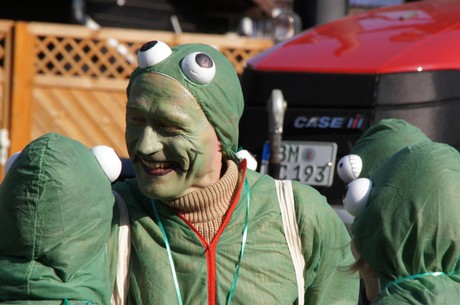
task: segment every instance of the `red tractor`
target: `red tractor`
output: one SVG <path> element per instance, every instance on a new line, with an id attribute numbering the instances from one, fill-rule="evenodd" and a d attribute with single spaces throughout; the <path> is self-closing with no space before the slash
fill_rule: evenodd
<path id="1" fill-rule="evenodd" d="M 380 8 L 342 18 L 307 30 L 289 40 L 278 44 L 249 61 L 241 79 L 245 96 L 246 108 L 240 126 L 240 145 L 258 156 L 261 169 L 281 179 L 295 179 L 314 186 L 329 199 L 330 204 L 340 205 L 344 185 L 337 176 L 335 170 L 335 162 L 348 153 L 364 130 L 382 118 L 401 118 L 417 126 L 434 141 L 448 143 L 458 149 L 460 145 L 460 87 L 460 0 L 427 0 Z"/>

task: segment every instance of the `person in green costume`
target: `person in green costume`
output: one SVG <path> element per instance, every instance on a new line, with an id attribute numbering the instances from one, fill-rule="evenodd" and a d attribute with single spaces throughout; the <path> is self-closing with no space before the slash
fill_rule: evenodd
<path id="1" fill-rule="evenodd" d="M 455 192 L 449 191 L 457 188 L 453 175 L 458 175 L 458 154 L 456 150 L 444 144 L 433 143 L 420 129 L 403 120 L 397 119 L 384 119 L 369 128 L 356 143 L 349 156 L 344 157 L 340 162 L 344 162 L 338 171 L 346 169 L 352 171 L 339 174 L 349 183 L 343 200 L 345 208 L 356 217 L 351 229 L 353 237 L 352 249 L 357 259 L 354 269 L 358 269 L 364 281 L 368 299 L 373 300 L 373 304 L 454 304 L 459 297 L 458 278 L 451 278 L 439 281 L 440 286 L 430 284 L 431 276 L 437 277 L 445 272 L 449 275 L 458 271 L 458 264 L 455 258 L 459 253 L 446 253 L 443 248 L 429 247 L 438 243 L 438 234 L 433 234 L 435 230 L 453 229 L 452 225 L 440 219 L 432 219 L 450 210 L 454 213 Z M 453 247 L 459 240 L 446 234 L 445 242 Z M 432 224 L 435 229 L 424 232 L 423 226 L 424 222 Z M 446 264 L 432 261 L 437 259 L 442 260 L 448 257 Z M 425 277 L 420 285 L 416 282 L 420 277 Z M 446 290 L 440 288 L 447 283 Z M 428 239 L 433 244 L 427 245 Z M 451 173 L 445 176 L 446 170 Z M 445 271 L 430 271 L 436 269 Z M 440 193 L 446 194 L 441 198 Z"/>
<path id="2" fill-rule="evenodd" d="M 368 178 L 370 182 L 367 190 L 357 190 L 363 185 L 352 181 L 348 186 L 344 201 L 350 200 L 349 205 L 356 204 L 359 208 L 353 209 L 356 218 L 352 225 L 353 245 L 358 267 L 367 279 L 368 296 L 373 305 L 391 305 L 396 304 L 425 305 L 458 304 L 460 297 L 460 225 L 458 218 L 460 207 L 458 203 L 460 184 L 460 153 L 450 145 L 426 141 L 415 144 L 408 145 L 391 156 L 372 172 Z M 362 197 L 351 194 L 367 194 Z M 352 198 L 357 199 L 354 204 Z"/>
<path id="3" fill-rule="evenodd" d="M 106 305 L 110 303 L 113 286 L 113 269 L 110 264 L 114 259 L 107 250 L 110 240 L 115 199 L 111 190 L 111 182 L 120 174 L 121 162 L 112 149 L 104 146 L 96 146 L 91 150 L 82 144 L 65 136 L 50 132 L 29 143 L 17 156 L 15 160 L 8 163 L 8 171 L 0 186 L 0 304 L 9 305 L 56 305 L 67 304 L 78 305 L 91 304 Z"/>
<path id="4" fill-rule="evenodd" d="M 137 177 L 116 183 L 113 188 L 126 204 L 130 221 L 131 246 L 127 304 L 265 304 L 358 304 L 359 278 L 344 269 L 354 261 L 350 249 L 350 237 L 343 223 L 322 195 L 312 187 L 293 181 L 292 186 L 296 235 L 301 244 L 301 256 L 305 262 L 298 277 L 287 240 L 288 233 L 284 226 L 275 180 L 248 168 L 250 157 L 243 158 L 238 149 L 238 125 L 244 106 L 239 79 L 232 65 L 222 53 L 210 46 L 202 44 L 186 44 L 171 48 L 160 41 L 151 41 L 142 46 L 138 53 L 138 68 L 133 72 L 127 88 L 126 127 L 126 143 Z"/>
<path id="5" fill-rule="evenodd" d="M 402 119 L 392 118 L 387 118 L 379 121 L 367 129 L 356 142 L 352 148 L 349 155 L 342 157 L 337 164 L 337 172 L 340 178 L 346 183 L 353 182 L 354 187 L 348 192 L 347 197 L 343 198 L 345 210 L 349 212 L 348 216 L 352 219 L 348 224 L 349 231 L 351 231 L 351 226 L 356 212 L 362 209 L 362 205 L 367 204 L 367 200 L 371 187 L 370 180 L 361 178 L 369 178 L 373 172 L 393 155 L 408 145 L 415 144 L 427 141 L 431 141 L 418 127 Z M 367 295 L 367 299 L 373 299 L 379 292 L 377 277 L 368 264 L 362 262 L 354 267 L 360 271 L 363 285 L 361 287 L 363 298 Z"/>

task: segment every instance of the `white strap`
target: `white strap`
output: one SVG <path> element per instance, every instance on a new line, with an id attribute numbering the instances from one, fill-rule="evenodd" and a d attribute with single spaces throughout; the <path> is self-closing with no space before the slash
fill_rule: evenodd
<path id="1" fill-rule="evenodd" d="M 283 224 L 285 235 L 295 270 L 298 289 L 298 305 L 304 305 L 304 280 L 303 273 L 305 266 L 305 261 L 302 253 L 301 242 L 297 220 L 295 210 L 292 186 L 292 182 L 288 180 L 275 180 L 278 199 L 282 216 Z"/>
<path id="2" fill-rule="evenodd" d="M 120 222 L 118 238 L 118 250 L 117 271 L 114 290 L 112 294 L 111 303 L 113 305 L 122 305 L 126 304 L 126 300 L 129 283 L 129 278 L 128 274 L 129 270 L 129 264 L 131 245 L 131 239 L 129 217 L 127 206 L 124 200 L 120 194 L 113 190 L 112 192 L 116 199 L 119 210 L 120 218 Z"/>

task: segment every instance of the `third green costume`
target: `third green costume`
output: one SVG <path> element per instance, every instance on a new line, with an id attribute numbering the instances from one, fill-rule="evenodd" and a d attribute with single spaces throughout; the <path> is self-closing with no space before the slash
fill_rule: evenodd
<path id="1" fill-rule="evenodd" d="M 392 305 L 396 304 L 415 305 L 433 305 L 456 304 L 460 301 L 460 225 L 458 218 L 460 207 L 458 200 L 460 193 L 460 153 L 450 145 L 432 142 L 421 130 L 405 121 L 397 119 L 384 119 L 368 129 L 357 142 L 351 152 L 360 156 L 363 161 L 360 177 L 369 178 L 372 184 L 369 197 L 355 212 L 357 217 L 352 225 L 353 240 L 358 253 L 376 274 L 380 285 L 380 292 L 373 301 L 372 305 Z M 357 184 L 352 181 L 347 188 L 347 195 L 356 192 Z"/>

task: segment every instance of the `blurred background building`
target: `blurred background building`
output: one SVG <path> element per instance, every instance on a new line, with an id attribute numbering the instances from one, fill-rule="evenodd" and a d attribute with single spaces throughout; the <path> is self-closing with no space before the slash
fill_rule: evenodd
<path id="1" fill-rule="evenodd" d="M 79 24 L 86 24 L 90 23 L 105 27 L 135 28 L 142 29 L 196 33 L 222 34 L 230 32 L 235 32 L 248 36 L 262 36 L 272 31 L 270 27 L 274 17 L 281 12 L 286 11 L 293 12 L 298 19 L 298 29 L 300 30 L 340 18 L 350 13 L 353 8 L 372 8 L 380 6 L 399 4 L 408 0 L 58 0 L 16 0 L 4 3 L 0 12 L 0 19 L 6 19 Z"/>

